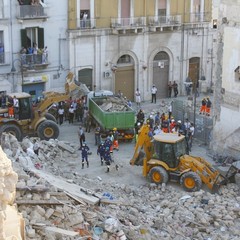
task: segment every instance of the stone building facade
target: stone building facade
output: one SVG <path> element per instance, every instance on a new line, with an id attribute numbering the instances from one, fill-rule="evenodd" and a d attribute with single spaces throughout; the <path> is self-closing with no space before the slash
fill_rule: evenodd
<path id="1" fill-rule="evenodd" d="M 217 153 L 225 155 L 232 155 L 239 159 L 240 146 L 240 67 L 240 48 L 239 44 L 240 28 L 239 22 L 240 18 L 238 13 L 240 10 L 240 1 L 235 1 L 219 0 L 214 2 L 216 11 L 215 12 L 214 18 L 218 19 L 218 35 L 216 48 L 215 50 L 218 61 L 214 64 L 215 88 L 214 100 L 216 112 L 216 123 L 214 129 L 212 141 L 212 147 Z"/>
<path id="2" fill-rule="evenodd" d="M 40 97 L 42 91 L 64 91 L 65 77 L 70 70 L 75 73 L 76 79 L 86 84 L 91 89 L 106 89 L 114 92 L 120 90 L 130 99 L 134 101 L 134 93 L 137 87 L 141 91 L 143 100 L 149 100 L 151 96 L 150 91 L 151 87 L 154 83 L 158 89 L 158 98 L 167 97 L 167 82 L 176 81 L 179 86 L 180 94 L 185 94 L 185 81 L 190 78 L 195 84 L 200 79 L 207 79 L 199 83 L 202 90 L 206 92 L 211 88 L 212 80 L 212 40 L 214 32 L 211 15 L 212 9 L 212 1 L 208 0 L 135 0 L 64 0 L 56 2 L 52 0 L 41 0 L 39 6 L 31 6 L 28 0 L 20 1 L 13 0 L 9 1 L 0 0 L 0 5 L 3 6 L 0 16 L 0 42 L 3 48 L 0 66 L 1 71 L 0 75 L 1 91 L 11 92 L 16 91 L 23 91 L 30 92 L 34 98 Z M 39 50 L 36 56 L 30 51 L 26 55 L 21 53 L 22 46 L 34 48 L 36 42 Z M 45 56 L 44 49 L 47 45 L 47 59 Z"/>

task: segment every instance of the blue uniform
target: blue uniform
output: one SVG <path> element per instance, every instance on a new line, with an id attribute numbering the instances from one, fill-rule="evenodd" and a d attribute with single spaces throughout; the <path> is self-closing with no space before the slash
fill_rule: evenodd
<path id="1" fill-rule="evenodd" d="M 101 165 L 103 165 L 103 163 L 105 152 L 105 147 L 103 143 L 99 145 L 97 150 L 97 154 L 101 155 L 100 156 L 101 161 Z"/>
<path id="2" fill-rule="evenodd" d="M 84 162 L 86 159 L 87 167 L 89 167 L 88 156 L 88 151 L 90 150 L 88 146 L 84 144 L 83 145 L 80 149 L 82 152 L 82 168 L 84 168 Z"/>

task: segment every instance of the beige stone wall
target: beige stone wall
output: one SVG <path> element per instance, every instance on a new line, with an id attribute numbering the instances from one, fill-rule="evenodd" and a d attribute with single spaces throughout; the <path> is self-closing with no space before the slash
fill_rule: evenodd
<path id="1" fill-rule="evenodd" d="M 18 179 L 18 175 L 14 172 L 12 167 L 12 163 L 7 157 L 5 153 L 3 152 L 1 146 L 0 149 L 0 239 L 2 240 L 9 239 L 14 236 L 18 238 L 13 238 L 21 240 L 22 239 L 20 235 L 20 222 L 17 217 L 18 215 L 16 209 L 12 206 L 14 202 L 15 198 L 16 190 L 16 186 Z"/>

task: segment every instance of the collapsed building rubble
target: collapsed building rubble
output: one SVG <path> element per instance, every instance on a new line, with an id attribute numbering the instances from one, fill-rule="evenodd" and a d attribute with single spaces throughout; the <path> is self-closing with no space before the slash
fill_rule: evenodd
<path id="1" fill-rule="evenodd" d="M 56 140 L 44 141 L 39 142 L 40 146 L 39 155 L 34 154 L 32 150 L 33 138 L 25 138 L 21 144 L 11 135 L 4 134 L 1 143 L 3 150 L 12 161 L 13 167 L 18 175 L 18 181 L 16 185 L 16 204 L 25 221 L 26 228 L 26 239 L 80 239 L 84 237 L 91 239 L 117 239 L 121 240 L 126 239 L 136 240 L 141 239 L 185 239 L 240 239 L 240 203 L 239 189 L 236 184 L 230 184 L 221 188 L 219 194 L 214 195 L 203 190 L 193 193 L 187 193 L 168 185 L 159 186 L 147 183 L 139 187 L 118 183 L 106 182 L 95 179 L 90 179 L 73 171 L 67 170 L 72 160 L 78 157 L 76 151 L 78 147 L 72 144 Z M 70 191 L 69 185 L 63 186 L 63 182 L 59 186 L 54 182 L 54 178 L 60 178 L 71 185 L 74 191 Z M 59 162 L 66 161 L 66 169 L 61 169 Z M 86 199 L 98 199 L 97 204 L 90 203 Z M 73 186 L 78 186 L 77 191 Z"/>

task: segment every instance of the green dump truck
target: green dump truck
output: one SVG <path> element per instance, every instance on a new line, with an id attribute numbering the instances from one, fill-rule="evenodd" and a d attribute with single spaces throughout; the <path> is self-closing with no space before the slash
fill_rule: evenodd
<path id="1" fill-rule="evenodd" d="M 96 123 L 100 125 L 103 135 L 106 135 L 116 127 L 120 134 L 119 136 L 119 140 L 127 140 L 131 141 L 134 137 L 135 111 L 134 113 L 133 109 L 127 106 L 126 102 L 116 97 L 111 96 L 107 97 L 97 97 L 89 99 L 89 111 L 92 117 Z"/>

